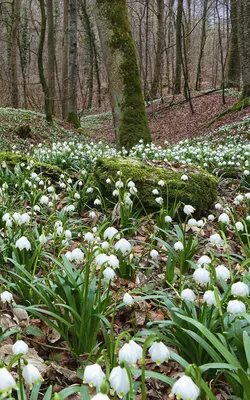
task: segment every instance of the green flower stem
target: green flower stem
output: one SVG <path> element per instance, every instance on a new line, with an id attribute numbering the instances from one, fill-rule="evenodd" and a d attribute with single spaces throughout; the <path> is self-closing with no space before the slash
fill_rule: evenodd
<path id="1" fill-rule="evenodd" d="M 141 374 L 141 388 L 142 400 L 146 400 L 146 381 L 145 376 L 146 366 L 145 364 L 146 360 L 146 356 L 147 348 L 148 348 L 150 344 L 154 342 L 156 338 L 156 336 L 155 334 L 151 334 L 145 341 L 143 347 L 142 359 Z"/>
<path id="2" fill-rule="evenodd" d="M 19 357 L 18 362 L 18 371 L 19 387 L 21 400 L 25 400 L 24 388 L 22 378 L 21 361 Z"/>

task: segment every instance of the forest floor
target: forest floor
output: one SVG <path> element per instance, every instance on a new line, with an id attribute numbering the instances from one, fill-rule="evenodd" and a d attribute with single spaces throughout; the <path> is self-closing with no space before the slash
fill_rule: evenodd
<path id="1" fill-rule="evenodd" d="M 209 126 L 210 123 L 216 116 L 230 108 L 238 99 L 236 93 L 230 94 L 230 92 L 226 94 L 226 104 L 223 104 L 221 92 L 208 94 L 194 93 L 192 101 L 194 113 L 191 112 L 189 103 L 185 102 L 184 96 L 176 96 L 173 100 L 173 96 L 164 97 L 163 101 L 153 103 L 147 108 L 147 112 L 152 136 L 152 140 L 154 144 L 163 145 L 166 140 L 171 144 L 187 139 L 204 135 L 213 131 L 221 126 L 241 120 L 250 113 L 249 107 L 235 113 L 228 115 Z M 103 119 L 100 114 L 100 124 L 92 127 L 95 129 L 91 129 L 91 125 L 87 126 L 88 132 L 94 136 L 96 140 L 104 140 L 110 144 L 115 144 L 115 134 L 111 114 L 105 113 Z M 86 118 L 91 120 L 91 115 Z M 97 118 L 97 114 L 93 117 Z"/>

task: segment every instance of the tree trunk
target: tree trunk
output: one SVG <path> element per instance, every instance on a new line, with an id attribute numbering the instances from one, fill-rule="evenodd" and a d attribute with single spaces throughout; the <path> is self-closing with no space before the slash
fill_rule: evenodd
<path id="1" fill-rule="evenodd" d="M 45 38 L 46 30 L 46 17 L 45 4 L 44 0 L 40 0 L 41 20 L 41 30 L 39 43 L 38 54 L 38 68 L 40 80 L 43 89 L 45 102 L 45 112 L 47 121 L 50 122 L 52 121 L 52 114 L 50 101 L 49 94 L 49 90 L 45 77 L 43 63 L 43 51 Z"/>
<path id="2" fill-rule="evenodd" d="M 61 102 L 62 114 L 63 119 L 66 119 L 68 110 L 68 72 L 69 53 L 68 36 L 68 19 L 69 0 L 64 0 L 63 24 L 63 33 L 62 54 L 62 98 Z"/>
<path id="3" fill-rule="evenodd" d="M 10 55 L 11 73 L 11 99 L 12 107 L 14 108 L 18 108 L 19 104 L 18 81 L 17 63 L 18 41 L 19 26 L 20 18 L 21 0 L 13 0 L 12 5 L 12 16 L 11 39 L 11 51 Z"/>
<path id="4" fill-rule="evenodd" d="M 67 121 L 73 124 L 76 128 L 80 127 L 80 122 L 77 113 L 77 10 L 78 0 L 69 0 L 69 17 L 70 15 L 69 22 L 69 99 L 68 108 Z"/>
<path id="5" fill-rule="evenodd" d="M 238 0 L 238 38 L 239 40 L 240 52 L 241 70 L 243 87 L 242 94 L 242 100 L 250 96 L 250 44 L 249 40 L 250 36 L 250 4 L 249 0 Z"/>
<path id="6" fill-rule="evenodd" d="M 47 9 L 48 31 L 47 39 L 48 59 L 48 83 L 49 95 L 51 107 L 52 114 L 54 114 L 55 85 L 55 52 L 54 31 L 54 19 L 53 4 L 53 0 L 47 0 Z"/>
<path id="7" fill-rule="evenodd" d="M 202 63 L 206 41 L 207 36 L 206 35 L 207 12 L 208 10 L 208 0 L 204 0 L 203 8 L 202 27 L 201 40 L 200 45 L 200 49 L 199 53 L 197 71 L 195 88 L 196 90 L 200 90 L 201 86 L 201 77 L 202 67 Z"/>
<path id="8" fill-rule="evenodd" d="M 110 96 L 118 149 L 124 147 L 128 150 L 135 145 L 141 139 L 146 143 L 151 141 L 151 137 L 146 113 L 138 64 L 136 51 L 129 22 L 126 0 L 96 0 L 97 11 L 98 15 L 98 26 L 104 58 L 108 76 Z"/>
<path id="9" fill-rule="evenodd" d="M 174 92 L 174 94 L 180 94 L 181 92 L 181 82 L 182 62 L 182 26 L 183 6 L 183 0 L 178 0 L 177 10 L 176 25 L 176 50 L 175 71 Z"/>
<path id="10" fill-rule="evenodd" d="M 163 53 L 164 45 L 165 33 L 164 20 L 165 22 L 164 15 L 164 0 L 157 0 L 157 17 L 158 21 L 157 34 L 157 44 L 155 60 L 154 65 L 154 74 L 153 79 L 150 96 L 151 99 L 155 99 L 157 96 L 158 90 L 161 80 L 162 76 L 163 60 Z"/>
<path id="11" fill-rule="evenodd" d="M 231 28 L 230 47 L 228 61 L 227 60 L 226 80 L 225 87 L 235 87 L 240 88 L 240 58 L 239 49 L 238 36 L 237 13 L 237 0 L 231 0 Z"/>

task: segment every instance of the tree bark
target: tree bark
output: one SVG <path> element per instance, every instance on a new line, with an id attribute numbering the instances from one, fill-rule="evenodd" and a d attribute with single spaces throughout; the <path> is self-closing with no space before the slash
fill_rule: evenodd
<path id="1" fill-rule="evenodd" d="M 54 19 L 53 4 L 53 0 L 47 0 L 47 9 L 48 31 L 47 39 L 48 59 L 48 83 L 49 95 L 51 107 L 52 114 L 54 115 L 55 110 L 54 110 L 55 88 L 55 51 L 54 30 Z"/>
<path id="2" fill-rule="evenodd" d="M 129 22 L 126 0 L 96 0 L 98 19 L 98 27 L 109 83 L 109 89 L 118 149 L 124 147 L 129 149 L 139 142 L 140 138 L 146 143 L 151 141 L 151 137 L 146 113 L 136 51 Z"/>
<path id="3" fill-rule="evenodd" d="M 174 92 L 174 94 L 180 94 L 181 92 L 181 82 L 182 62 L 182 26 L 183 6 L 183 0 L 178 0 L 177 8 L 176 27 L 176 50 L 175 71 Z"/>
<path id="4" fill-rule="evenodd" d="M 206 35 L 207 14 L 208 8 L 208 0 L 204 0 L 203 7 L 202 27 L 201 40 L 200 45 L 200 49 L 199 53 L 197 71 L 195 88 L 196 90 L 200 90 L 201 86 L 201 77 L 202 67 L 202 63 L 207 36 Z"/>
<path id="5" fill-rule="evenodd" d="M 68 32 L 68 24 L 69 20 L 68 16 L 69 4 L 69 0 L 64 0 L 63 22 L 63 33 L 62 54 L 62 98 L 61 103 L 62 115 L 63 119 L 66 119 L 68 110 L 68 98 L 69 94 L 68 89 L 68 74 L 69 52 L 69 44 L 68 39 L 69 41 Z"/>
<path id="6" fill-rule="evenodd" d="M 238 36 L 240 48 L 240 53 L 241 71 L 243 88 L 242 91 L 242 100 L 250 96 L 250 44 L 249 40 L 250 36 L 250 4 L 249 0 L 238 0 Z"/>
<path id="7" fill-rule="evenodd" d="M 227 63 L 226 74 L 226 78 L 225 87 L 235 87 L 240 88 L 240 58 L 239 49 L 238 36 L 237 13 L 237 0 L 231 0 L 231 29 L 230 46 L 228 59 Z"/>
<path id="8" fill-rule="evenodd" d="M 19 104 L 18 81 L 18 73 L 17 69 L 18 67 L 17 62 L 18 42 L 19 26 L 20 18 L 21 0 L 13 0 L 12 5 L 12 16 L 11 39 L 11 51 L 10 55 L 11 75 L 11 102 L 13 108 L 18 108 Z"/>

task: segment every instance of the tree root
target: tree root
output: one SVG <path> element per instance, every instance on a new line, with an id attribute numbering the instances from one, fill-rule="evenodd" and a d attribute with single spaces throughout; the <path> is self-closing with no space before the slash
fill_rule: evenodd
<path id="1" fill-rule="evenodd" d="M 250 106 L 250 97 L 246 97 L 248 98 L 242 99 L 240 100 L 231 107 L 220 114 L 211 120 L 206 126 L 208 128 L 213 124 L 228 115 L 232 113 L 237 112 L 249 106 Z"/>

